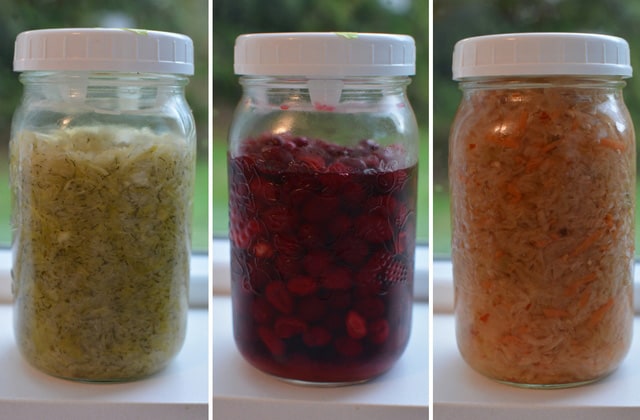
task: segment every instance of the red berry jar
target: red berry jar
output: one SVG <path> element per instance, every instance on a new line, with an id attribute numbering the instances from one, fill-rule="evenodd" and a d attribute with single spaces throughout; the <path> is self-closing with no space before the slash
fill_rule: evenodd
<path id="1" fill-rule="evenodd" d="M 371 379 L 390 369 L 404 351 L 410 333 L 414 264 L 418 139 L 415 117 L 406 95 L 406 87 L 415 71 L 415 45 L 411 36 L 343 33 L 244 34 L 236 40 L 235 67 L 244 91 L 230 130 L 228 162 L 229 176 L 231 260 L 234 337 L 240 352 L 249 363 L 264 372 L 297 383 L 332 385 L 355 383 Z"/>

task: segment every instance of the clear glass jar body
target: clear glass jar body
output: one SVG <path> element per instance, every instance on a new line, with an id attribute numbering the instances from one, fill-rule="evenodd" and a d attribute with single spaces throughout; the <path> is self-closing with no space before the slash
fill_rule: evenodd
<path id="1" fill-rule="evenodd" d="M 186 78 L 176 75 L 55 72 L 26 72 L 21 77 L 24 87 L 23 99 L 14 116 L 10 146 L 10 172 L 12 193 L 14 328 L 17 342 L 22 354 L 32 365 L 53 376 L 86 381 L 116 381 L 136 379 L 158 371 L 175 356 L 183 344 L 187 317 L 191 224 L 196 145 L 194 120 L 184 97 Z"/>
<path id="2" fill-rule="evenodd" d="M 320 384 L 342 384 L 364 381 L 387 371 L 402 354 L 410 333 L 414 265 L 418 140 L 415 118 L 405 93 L 408 77 L 346 79 L 321 82 L 327 90 L 338 88 L 324 97 L 329 103 L 316 99 L 316 81 L 274 77 L 242 77 L 244 95 L 236 111 L 230 134 L 229 165 L 230 225 L 234 335 L 238 347 L 244 358 L 260 370 L 290 381 Z"/>
<path id="3" fill-rule="evenodd" d="M 622 96 L 623 82 L 618 78 L 599 78 L 557 77 L 553 78 L 495 78 L 461 83 L 463 98 L 451 130 L 449 166 L 452 220 L 452 259 L 454 272 L 456 332 L 460 352 L 469 365 L 485 375 L 503 382 L 530 387 L 566 387 L 592 382 L 612 372 L 627 354 L 632 337 L 635 180 L 635 142 L 634 129 Z"/>

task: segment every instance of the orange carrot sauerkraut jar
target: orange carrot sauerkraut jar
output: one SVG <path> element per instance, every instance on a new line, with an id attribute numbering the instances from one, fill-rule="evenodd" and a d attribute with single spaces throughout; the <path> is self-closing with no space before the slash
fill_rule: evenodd
<path id="1" fill-rule="evenodd" d="M 458 41 L 453 54 L 453 79 L 459 81 L 463 96 L 450 135 L 449 167 L 452 220 L 452 257 L 455 291 L 456 334 L 459 349 L 466 362 L 478 372 L 502 382 L 526 387 L 559 388 L 590 383 L 614 371 L 626 354 L 631 343 L 633 314 L 632 271 L 634 252 L 635 162 L 634 128 L 623 99 L 624 79 L 632 76 L 628 44 L 623 39 L 602 35 L 559 33 L 533 33 L 484 36 Z"/>

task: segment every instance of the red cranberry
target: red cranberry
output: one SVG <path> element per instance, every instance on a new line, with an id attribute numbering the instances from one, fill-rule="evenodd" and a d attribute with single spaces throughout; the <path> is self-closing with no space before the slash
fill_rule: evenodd
<path id="1" fill-rule="evenodd" d="M 408 337 L 410 318 L 411 288 L 415 219 L 415 167 L 398 170 L 404 150 L 393 147 L 382 147 L 373 141 L 365 140 L 355 147 L 335 146 L 323 141 L 284 133 L 279 135 L 266 134 L 246 141 L 238 152 L 241 156 L 230 158 L 230 234 L 232 249 L 232 280 L 234 335 L 243 355 L 253 364 L 270 373 L 287 378 L 329 382 L 363 379 L 383 373 L 400 354 Z"/>

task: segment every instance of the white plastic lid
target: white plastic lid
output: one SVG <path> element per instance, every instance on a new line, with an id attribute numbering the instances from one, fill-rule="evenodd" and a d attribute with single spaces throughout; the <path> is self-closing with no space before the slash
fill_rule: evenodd
<path id="1" fill-rule="evenodd" d="M 236 39 L 234 59 L 234 69 L 236 74 L 243 75 L 299 76 L 334 78 L 349 76 L 407 76 L 415 74 L 415 43 L 412 37 L 405 35 L 333 32 L 335 33 L 286 33 L 252 34 L 241 35 Z"/>
<path id="2" fill-rule="evenodd" d="M 193 57 L 193 41 L 185 35 L 163 32 L 132 29 L 76 28 L 74 29 L 52 29 L 28 31 L 19 34 L 15 42 L 14 71 L 100 71 L 166 73 L 190 75 L 194 74 Z"/>
<path id="3" fill-rule="evenodd" d="M 630 53 L 628 44 L 624 39 L 607 35 L 572 33 L 515 33 L 483 36 L 464 39 L 458 42 L 454 47 L 452 68 L 454 80 L 480 77 L 503 76 L 567 75 L 593 75 L 631 77 Z"/>

